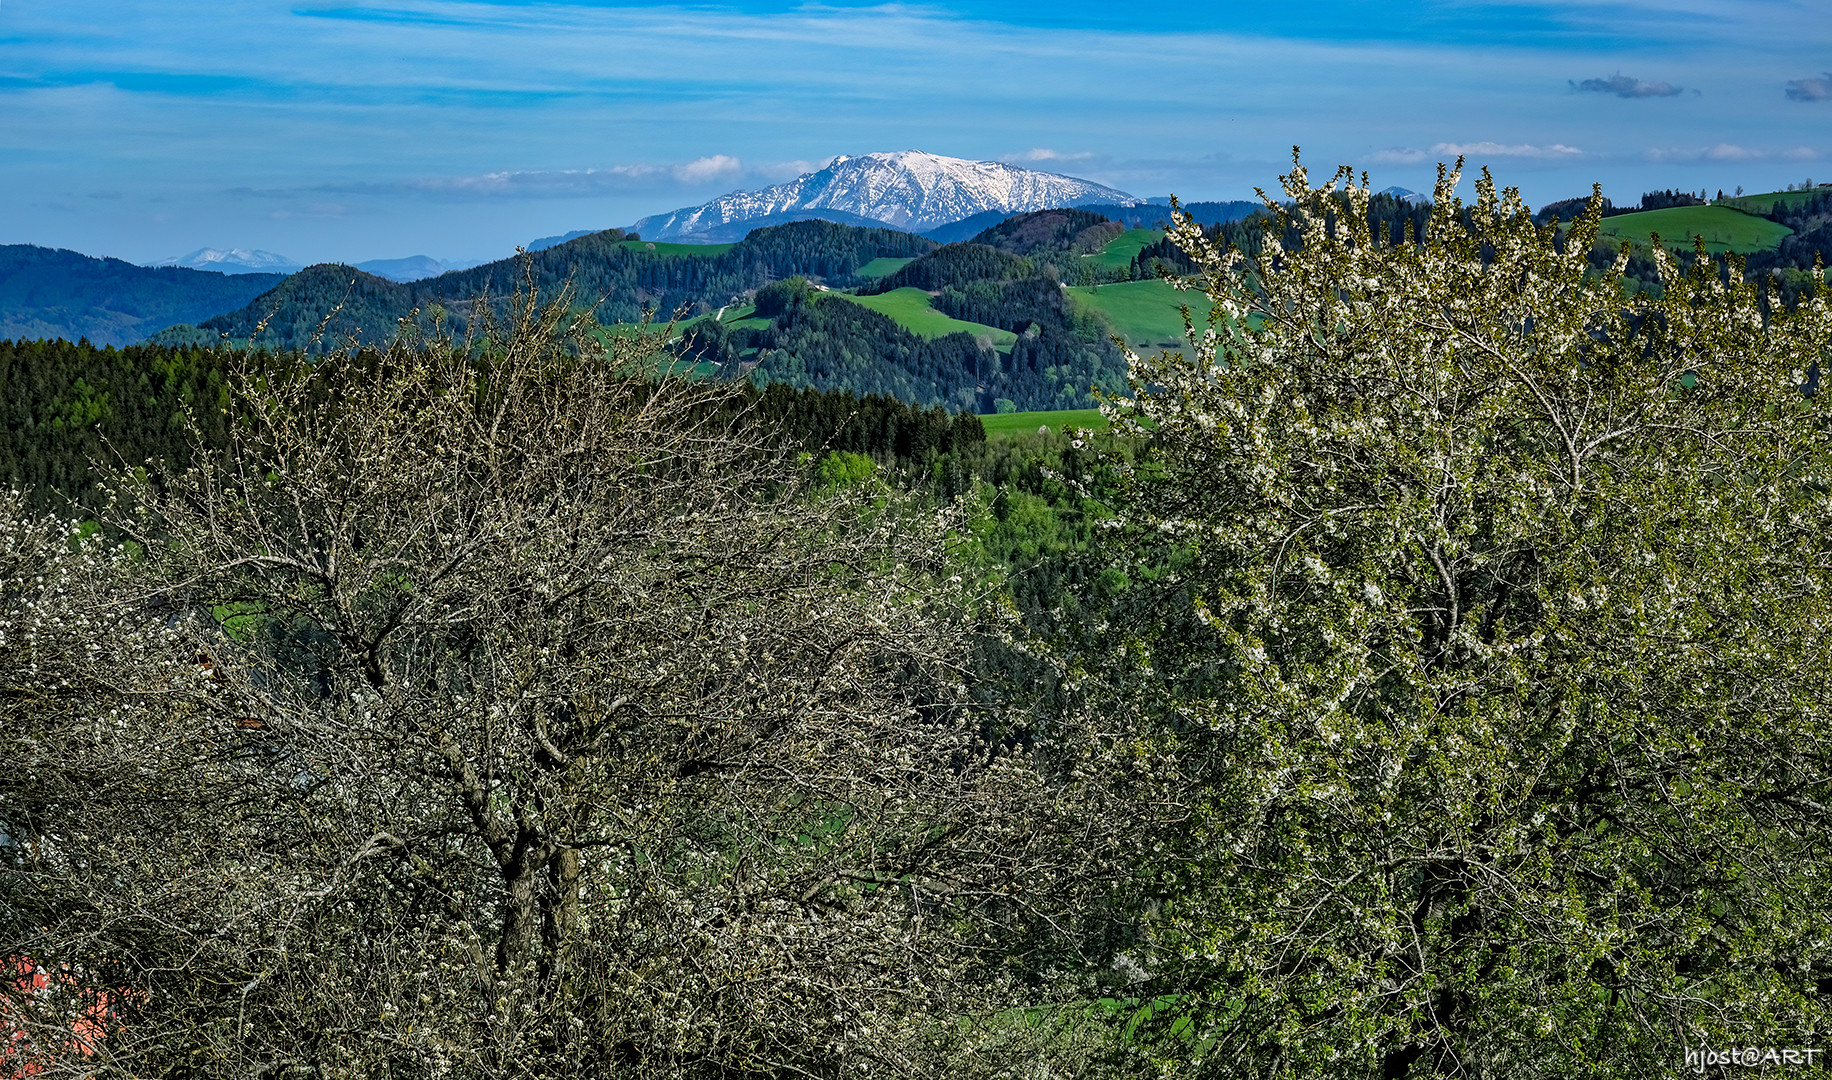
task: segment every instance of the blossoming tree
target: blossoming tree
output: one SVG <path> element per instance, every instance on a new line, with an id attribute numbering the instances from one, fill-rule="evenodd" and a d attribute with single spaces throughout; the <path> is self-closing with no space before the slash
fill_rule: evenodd
<path id="1" fill-rule="evenodd" d="M 1569 229 L 1535 228 L 1520 197 L 1482 175 L 1472 204 L 1454 196 L 1460 172 L 1441 169 L 1426 236 L 1380 237 L 1367 225 L 1370 190 L 1347 170 L 1315 187 L 1296 157 L 1257 253 L 1221 250 L 1182 217 L 1171 234 L 1200 263 L 1210 318 L 1183 352 L 1133 358 L 1132 390 L 1104 410 L 1148 450 L 1114 466 L 1130 599 L 1060 666 L 1116 749 L 1111 767 L 1155 814 L 1139 962 L 1159 1003 L 1136 1018 L 1134 1042 L 1170 1074 L 1339 1077 L 1649 1076 L 1678 1067 L 1688 1046 L 1810 1044 L 1827 1033 L 1832 971 L 1832 667 L 1832 443 L 1822 398 L 1803 391 L 1830 357 L 1832 305 L 1823 287 L 1792 311 L 1765 315 L 1755 288 L 1704 256 L 1687 272 L 1655 246 L 1664 293 L 1633 296 L 1586 260 L 1598 231 L 1600 196 Z"/>

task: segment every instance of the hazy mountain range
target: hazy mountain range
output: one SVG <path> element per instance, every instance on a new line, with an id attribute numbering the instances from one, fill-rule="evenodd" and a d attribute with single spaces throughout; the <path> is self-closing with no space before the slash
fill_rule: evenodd
<path id="1" fill-rule="evenodd" d="M 218 272 L 233 275 L 256 274 L 292 274 L 304 268 L 304 264 L 279 254 L 262 250 L 201 248 L 186 255 L 169 258 L 145 265 L 153 267 L 181 267 Z M 370 260 L 352 265 L 366 272 L 397 282 L 412 281 L 478 265 L 482 260 L 458 261 L 439 260 L 423 254 L 400 258 Z"/>
<path id="2" fill-rule="evenodd" d="M 0 245 L 0 339 L 85 338 L 97 345 L 128 345 L 176 323 L 193 323 L 222 312 L 239 309 L 286 278 L 276 273 L 229 274 L 178 266 L 144 267 L 116 259 L 90 257 L 73 251 L 26 245 Z"/>

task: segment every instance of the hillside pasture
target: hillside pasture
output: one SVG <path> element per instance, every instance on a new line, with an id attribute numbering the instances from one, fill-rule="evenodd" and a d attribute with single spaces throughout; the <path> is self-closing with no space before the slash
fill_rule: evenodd
<path id="1" fill-rule="evenodd" d="M 989 336 L 998 352 L 1009 353 L 1017 338 L 1016 333 L 982 324 L 955 319 L 932 308 L 929 293 L 914 287 L 905 287 L 877 295 L 863 296 L 840 293 L 827 294 L 860 305 L 885 315 L 919 337 L 933 339 L 956 333 Z"/>
<path id="2" fill-rule="evenodd" d="M 879 257 L 871 260 L 858 268 L 855 273 L 858 278 L 875 279 L 887 276 L 913 261 L 913 258 Z"/>
<path id="3" fill-rule="evenodd" d="M 732 304 L 707 315 L 699 316 L 689 321 L 688 325 L 706 319 L 715 319 L 730 329 L 761 329 L 771 325 L 771 320 L 765 317 L 756 317 L 754 304 Z"/>
<path id="4" fill-rule="evenodd" d="M 1775 222 L 1720 204 L 1678 207 L 1620 215 L 1604 219 L 1599 232 L 1603 238 L 1618 241 L 1625 239 L 1643 247 L 1648 246 L 1651 234 L 1658 234 L 1663 247 L 1689 249 L 1695 236 L 1703 236 L 1708 252 L 1747 254 L 1776 247 L 1792 230 Z"/>
<path id="5" fill-rule="evenodd" d="M 1161 229 L 1129 229 L 1110 241 L 1097 252 L 1082 257 L 1098 270 L 1125 270 L 1144 248 L 1162 239 L 1165 234 Z"/>
<path id="6" fill-rule="evenodd" d="M 1052 431 L 1060 431 L 1071 426 L 1105 432 L 1111 425 L 1098 409 L 1073 410 L 1021 412 L 999 414 L 981 414 L 980 419 L 988 438 L 1004 438 L 1036 433 L 1040 427 L 1047 427 Z"/>
<path id="7" fill-rule="evenodd" d="M 618 245 L 626 250 L 646 252 L 658 255 L 667 255 L 697 257 L 715 257 L 723 254 L 735 247 L 736 243 L 712 244 L 696 244 L 644 241 L 639 240 L 631 241 L 625 240 Z"/>
<path id="8" fill-rule="evenodd" d="M 1199 319 L 1207 309 L 1207 300 L 1200 292 L 1180 293 L 1164 280 L 1145 280 L 1090 286 L 1069 287 L 1066 291 L 1075 304 L 1097 311 L 1105 317 L 1114 332 L 1136 351 L 1176 350 L 1186 345 L 1181 307 L 1188 303 Z"/>

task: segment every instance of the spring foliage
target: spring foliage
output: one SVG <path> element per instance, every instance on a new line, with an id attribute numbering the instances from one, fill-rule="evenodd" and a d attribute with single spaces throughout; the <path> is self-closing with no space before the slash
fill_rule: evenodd
<path id="1" fill-rule="evenodd" d="M 1113 772 L 1164 813 L 1147 849 L 1146 988 L 1177 996 L 1137 1026 L 1145 1054 L 1168 1074 L 1353 1077 L 1654 1075 L 1678 1066 L 1687 1045 L 1812 1045 L 1827 1032 L 1832 729 L 1832 511 L 1826 488 L 1832 453 L 1822 404 L 1801 389 L 1832 343 L 1832 306 L 1823 287 L 1791 313 L 1764 318 L 1755 289 L 1701 257 L 1687 272 L 1657 252 L 1664 295 L 1625 297 L 1616 268 L 1598 276 L 1586 264 L 1602 209 L 1595 199 L 1563 244 L 1484 173 L 1469 205 L 1453 197 L 1459 175 L 1442 170 L 1425 235 L 1384 238 L 1368 227 L 1369 190 L 1346 170 L 1318 188 L 1296 160 L 1260 250 L 1251 257 L 1218 248 L 1187 220 L 1172 235 L 1196 260 L 1212 310 L 1185 353 L 1133 358 L 1132 393 L 1107 405 L 1115 424 L 1148 446 L 1135 465 L 1122 462 L 1117 535 L 1139 588 L 1086 650 L 1057 660 L 1117 748 Z"/>
<path id="2" fill-rule="evenodd" d="M 997 1018 L 1050 983 L 1022 946 L 1057 881 L 1076 881 L 1083 855 L 1026 743 L 965 685 L 972 640 L 959 578 L 947 574 L 947 517 L 908 515 L 874 484 L 814 486 L 783 443 L 733 417 L 729 388 L 656 378 L 653 338 L 599 353 L 563 297 L 547 306 L 521 293 L 505 322 L 466 342 L 402 341 L 384 354 L 245 368 L 231 384 L 231 445 L 161 480 L 128 479 L 109 518 L 135 545 L 68 548 L 58 530 L 0 502 L 0 568 L 28 576 L 0 591 L 0 746 L 15 770 L 0 786 L 0 954 L 68 975 L 55 986 L 122 1006 L 85 1055 L 62 1045 L 76 1012 L 58 996 L 23 994 L 8 1006 L 46 1067 L 118 1075 L 422 1077 L 1000 1075 L 1036 1051 L 1027 1028 Z"/>

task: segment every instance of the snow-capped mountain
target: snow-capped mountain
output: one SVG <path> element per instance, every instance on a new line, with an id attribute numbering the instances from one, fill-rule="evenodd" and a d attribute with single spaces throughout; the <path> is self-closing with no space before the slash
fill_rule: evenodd
<path id="1" fill-rule="evenodd" d="M 1142 201 L 1121 191 L 1086 180 L 990 161 L 973 161 L 913 151 L 838 157 L 821 169 L 764 190 L 734 192 L 699 206 L 645 218 L 631 227 L 646 239 L 702 238 L 733 225 L 764 217 L 831 211 L 876 221 L 909 231 L 921 231 L 994 209 L 1008 214 L 1097 202 L 1128 206 Z"/>
<path id="2" fill-rule="evenodd" d="M 1432 201 L 1432 195 L 1424 194 L 1395 185 L 1382 190 L 1378 194 L 1393 196 L 1401 202 L 1411 204 Z"/>
<path id="3" fill-rule="evenodd" d="M 283 256 L 267 251 L 236 248 L 228 250 L 201 248 L 186 255 L 169 258 L 147 265 L 156 266 L 181 266 L 232 274 L 249 273 L 292 273 L 302 268 L 300 264 Z"/>

